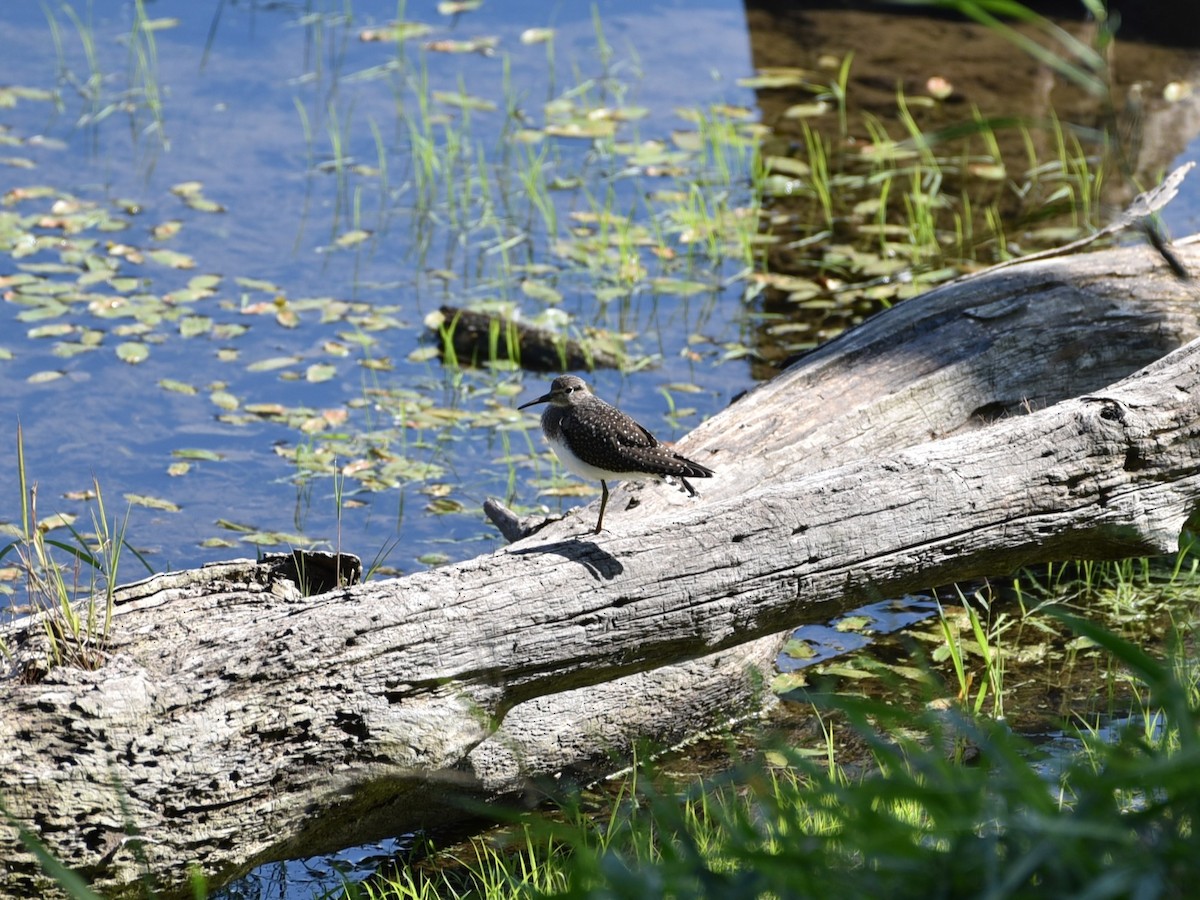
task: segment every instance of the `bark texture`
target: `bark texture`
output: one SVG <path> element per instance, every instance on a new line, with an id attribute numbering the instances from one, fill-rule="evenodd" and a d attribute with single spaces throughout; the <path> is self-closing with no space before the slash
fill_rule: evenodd
<path id="1" fill-rule="evenodd" d="M 588 534 L 596 512 L 584 509 L 495 554 L 407 577 L 304 596 L 283 564 L 240 561 L 149 579 L 121 592 L 107 663 L 97 671 L 54 669 L 31 682 L 12 673 L 0 698 L 0 796 L 13 817 L 108 895 L 128 891 L 147 865 L 168 893 L 179 888 L 193 859 L 218 883 L 266 860 L 313 854 L 461 817 L 450 796 L 510 797 L 534 776 L 582 767 L 638 740 L 668 741 L 750 708 L 781 631 L 887 596 L 1046 560 L 1169 553 L 1200 498 L 1200 355 L 1194 297 L 1149 248 L 1137 247 L 1010 267 L 911 299 L 813 354 L 696 429 L 678 449 L 718 472 L 697 502 L 658 485 L 614 490 L 603 535 Z M 39 887 L 37 868 L 10 824 L 0 824 L 0 893 L 19 895 Z M 24 655 L 36 650 L 40 625 L 17 622 L 2 637 Z M 1177 252 L 1192 267 L 1200 254 L 1194 244 Z"/>

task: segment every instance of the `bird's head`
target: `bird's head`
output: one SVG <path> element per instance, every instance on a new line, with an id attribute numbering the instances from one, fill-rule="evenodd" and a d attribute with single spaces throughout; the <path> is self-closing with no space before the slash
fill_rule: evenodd
<path id="1" fill-rule="evenodd" d="M 517 409 L 522 409 L 543 403 L 549 403 L 561 407 L 568 407 L 590 394 L 590 390 L 585 382 L 581 378 L 571 375 L 564 375 L 558 377 L 553 381 L 549 392 L 538 398 L 521 405 Z"/>

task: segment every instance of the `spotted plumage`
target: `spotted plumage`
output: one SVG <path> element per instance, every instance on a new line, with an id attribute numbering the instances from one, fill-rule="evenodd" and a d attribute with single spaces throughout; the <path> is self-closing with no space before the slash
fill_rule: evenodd
<path id="1" fill-rule="evenodd" d="M 713 471 L 680 455 L 661 443 L 646 429 L 626 414 L 593 395 L 585 382 L 576 376 L 565 375 L 554 379 L 549 393 L 518 407 L 522 409 L 542 403 L 549 403 L 540 420 L 544 435 L 562 464 L 571 472 L 587 480 L 600 480 L 602 487 L 602 502 L 595 533 L 600 533 L 609 494 L 607 480 L 639 480 L 677 478 L 690 495 L 695 496 L 696 492 L 687 477 L 712 477 Z"/>

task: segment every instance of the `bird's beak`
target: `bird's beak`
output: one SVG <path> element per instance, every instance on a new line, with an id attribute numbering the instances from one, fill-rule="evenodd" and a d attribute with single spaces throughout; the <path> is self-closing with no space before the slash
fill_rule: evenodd
<path id="1" fill-rule="evenodd" d="M 534 400 L 528 402 L 517 407 L 518 410 L 524 409 L 528 407 L 543 403 L 550 402 L 552 394 L 548 393 Z"/>

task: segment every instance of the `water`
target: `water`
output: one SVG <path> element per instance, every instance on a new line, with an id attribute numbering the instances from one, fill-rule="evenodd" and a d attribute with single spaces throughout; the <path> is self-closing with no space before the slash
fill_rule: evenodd
<path id="1" fill-rule="evenodd" d="M 29 479 L 38 483 L 38 511 L 76 513 L 80 530 L 90 531 L 88 506 L 65 496 L 98 481 L 110 514 L 123 512 L 129 493 L 169 501 L 180 511 L 131 507 L 127 535 L 155 569 L 175 569 L 292 545 L 339 547 L 398 571 L 487 551 L 501 540 L 480 514 L 483 499 L 493 495 L 526 509 L 544 501 L 553 509 L 579 501 L 537 493 L 558 472 L 544 457 L 535 417 L 512 414 L 516 402 L 545 385 L 508 370 L 451 372 L 425 354 L 436 345 L 422 319 L 444 302 L 507 301 L 527 316 L 555 306 L 577 324 L 631 333 L 628 352 L 655 365 L 635 377 L 597 372 L 594 385 L 669 440 L 724 405 L 752 380 L 743 362 L 714 365 L 718 347 L 741 334 L 740 285 L 722 286 L 741 264 L 697 258 L 649 269 L 647 274 L 700 279 L 713 287 L 684 299 L 634 285 L 597 304 L 597 276 L 548 252 L 548 231 L 506 165 L 505 155 L 524 152 L 507 137 L 516 126 L 538 128 L 547 99 L 569 95 L 594 104 L 641 105 L 649 115 L 619 127 L 618 137 L 670 137 L 678 108 L 753 101 L 734 81 L 751 70 L 741 10 L 732 3 L 682 4 L 583 4 L 493 4 L 455 19 L 413 5 L 408 16 L 431 24 L 429 37 L 404 45 L 359 39 L 397 14 L 391 1 L 355 3 L 351 19 L 342 4 L 154 3 L 145 14 L 165 27 L 137 30 L 135 5 L 111 1 L 76 6 L 78 25 L 59 7 L 53 32 L 40 6 L 8 3 L 0 17 L 0 83 L 60 90 L 59 101 L 20 100 L 2 119 L 23 143 L 10 151 L 25 162 L 0 168 L 0 193 L 49 184 L 109 213 L 123 231 L 83 230 L 96 255 L 140 283 L 123 291 L 101 281 L 87 290 L 108 299 L 147 294 L 136 315 L 102 318 L 78 298 L 60 315 L 3 303 L 0 442 L 11 461 L 0 468 L 0 522 L 19 523 L 15 426 L 22 423 Z M 673 182 L 620 171 L 622 158 L 598 154 L 588 141 L 546 139 L 538 144 L 548 178 L 584 178 L 623 211 Z M 104 251 L 109 241 L 188 254 L 195 268 L 131 261 Z M 447 170 L 423 189 L 409 124 L 425 116 L 418 130 L 437 145 L 434 162 Z M 504 210 L 460 199 L 480 157 Z M 422 42 L 498 37 L 495 54 L 430 52 Z M 175 303 L 169 297 L 198 275 L 221 276 L 212 295 Z M 191 208 L 171 187 L 190 181 L 224 212 Z M 698 386 L 670 421 L 664 391 L 672 382 Z M 520 34 L 531 26 L 555 28 L 552 61 L 544 44 L 521 44 Z M 578 189 L 551 195 L 562 217 L 588 208 Z M 525 279 L 561 293 L 561 303 L 547 304 L 526 297 Z M 51 200 L 21 200 L 5 208 L 30 216 L 51 211 Z M 460 91 L 496 104 L 495 110 L 461 109 L 452 100 Z M 150 354 L 135 366 L 119 360 L 120 344 L 142 344 Z M 53 247 L 4 266 L 59 263 Z M 434 90 L 452 97 L 421 112 L 418 97 Z M 68 332 L 29 337 L 46 323 L 69 326 Z M 448 149 L 460 138 L 469 145 L 456 164 Z M 159 239 L 153 229 L 174 224 L 179 234 Z M 53 273 L 48 280 L 74 282 L 76 273 Z M 80 92 L 94 71 L 99 89 Z"/>

